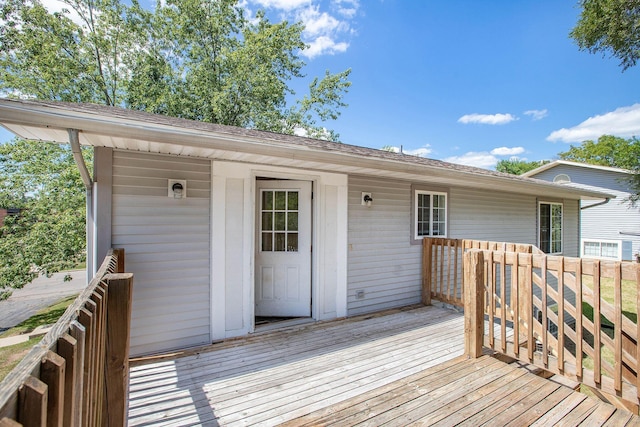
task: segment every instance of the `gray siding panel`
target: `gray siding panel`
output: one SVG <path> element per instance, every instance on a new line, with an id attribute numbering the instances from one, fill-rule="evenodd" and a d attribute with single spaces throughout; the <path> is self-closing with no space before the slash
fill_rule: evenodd
<path id="1" fill-rule="evenodd" d="M 134 273 L 134 285 L 131 342 L 131 354 L 135 356 L 208 343 L 210 338 L 210 162 L 206 160 L 114 151 L 113 160 L 113 205 L 112 238 L 113 246 L 125 248 L 127 271 Z M 169 178 L 187 180 L 187 198 L 177 200 L 167 197 L 167 182 Z"/>
<path id="2" fill-rule="evenodd" d="M 412 196 L 411 183 L 366 177 L 350 176 L 349 181 L 348 258 L 348 316 L 418 303 L 421 301 L 421 244 L 411 244 L 411 224 Z M 448 191 L 448 237 L 454 238 L 512 242 L 516 243 L 537 244 L 537 199 L 533 196 L 451 187 Z M 578 236 L 578 201 L 565 201 L 565 251 L 568 256 L 576 256 Z M 361 192 L 371 192 L 374 200 L 370 208 L 361 205 Z M 357 299 L 357 291 L 364 291 L 364 298 Z M 434 191 L 443 191 L 442 186 L 434 186 Z M 428 185 L 420 184 L 421 189 L 430 190 Z"/>
<path id="3" fill-rule="evenodd" d="M 411 183 L 366 177 L 349 177 L 348 245 L 348 279 L 347 300 L 348 314 L 353 315 L 412 304 L 419 303 L 421 299 L 421 246 L 410 244 Z M 370 208 L 361 205 L 361 192 L 371 192 L 374 202 Z M 364 298 L 356 299 L 356 291 L 364 291 Z"/>

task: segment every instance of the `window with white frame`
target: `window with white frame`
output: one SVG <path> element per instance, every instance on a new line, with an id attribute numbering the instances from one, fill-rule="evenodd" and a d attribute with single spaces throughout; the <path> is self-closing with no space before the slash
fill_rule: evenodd
<path id="1" fill-rule="evenodd" d="M 557 254 L 562 253 L 562 240 L 563 232 L 562 228 L 563 218 L 563 203 L 541 202 L 539 204 L 539 247 L 544 253 Z"/>
<path id="2" fill-rule="evenodd" d="M 621 260 L 622 258 L 622 248 L 621 241 L 611 240 L 605 240 L 583 239 L 582 242 L 582 256 L 588 258 L 597 258 Z"/>
<path id="3" fill-rule="evenodd" d="M 414 239 L 421 239 L 425 237 L 442 237 L 446 236 L 447 228 L 447 194 L 440 192 L 433 192 L 416 190 L 414 203 L 415 213 L 415 225 L 414 223 L 415 234 Z"/>

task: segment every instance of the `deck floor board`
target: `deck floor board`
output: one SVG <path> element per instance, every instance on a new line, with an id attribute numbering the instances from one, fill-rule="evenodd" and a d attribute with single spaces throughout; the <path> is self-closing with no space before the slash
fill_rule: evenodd
<path id="1" fill-rule="evenodd" d="M 463 316 L 459 313 L 438 307 L 421 307 L 329 322 L 301 325 L 283 330 L 257 334 L 241 339 L 231 340 L 188 352 L 180 356 L 131 362 L 128 425 L 135 426 L 185 426 L 286 425 L 290 426 L 317 425 L 347 426 L 352 425 L 483 425 L 577 425 L 581 423 L 615 425 L 619 423 L 638 424 L 638 418 L 562 386 L 488 356 L 472 360 L 462 357 L 464 347 Z"/>

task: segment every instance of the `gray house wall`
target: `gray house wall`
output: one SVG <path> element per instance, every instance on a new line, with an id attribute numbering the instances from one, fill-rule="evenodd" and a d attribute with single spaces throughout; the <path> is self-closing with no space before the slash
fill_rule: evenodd
<path id="1" fill-rule="evenodd" d="M 127 271 L 134 274 L 134 283 L 131 330 L 131 355 L 137 355 L 210 343 L 210 203 L 211 161 L 124 151 L 113 151 L 112 246 L 125 249 Z M 167 179 L 187 179 L 187 197 L 183 199 L 168 198 Z"/>
<path id="2" fill-rule="evenodd" d="M 636 254 L 640 252 L 640 207 L 633 208 L 625 199 L 630 195 L 630 190 L 626 180 L 629 174 L 618 172 L 563 164 L 559 164 L 549 169 L 542 171 L 533 177 L 551 182 L 558 174 L 565 174 L 570 177 L 572 185 L 579 185 L 580 187 L 614 194 L 616 198 L 603 205 L 581 210 L 582 239 L 607 240 L 617 240 L 622 242 L 624 260 L 634 260 Z M 581 206 L 585 207 L 598 202 L 596 201 L 583 201 Z"/>
<path id="3" fill-rule="evenodd" d="M 411 234 L 412 208 L 412 183 L 403 181 L 361 176 L 349 176 L 348 266 L 348 315 L 354 315 L 419 303 L 421 299 L 421 262 L 422 251 L 420 241 L 413 241 Z M 537 245 L 537 197 L 491 191 L 480 191 L 457 187 L 432 186 L 433 191 L 448 191 L 448 238 L 502 241 Z M 564 207 L 563 241 L 565 256 L 578 256 L 579 201 L 554 199 L 554 202 L 562 202 Z M 361 192 L 371 192 L 374 200 L 371 207 L 361 206 Z M 429 184 L 420 184 L 419 189 L 430 190 Z"/>

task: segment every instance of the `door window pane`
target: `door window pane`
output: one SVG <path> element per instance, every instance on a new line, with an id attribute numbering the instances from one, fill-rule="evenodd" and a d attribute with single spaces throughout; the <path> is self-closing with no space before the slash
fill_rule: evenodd
<path id="1" fill-rule="evenodd" d="M 273 250 L 277 252 L 284 252 L 286 249 L 285 245 L 286 233 L 275 233 L 274 236 L 274 248 Z"/>
<path id="2" fill-rule="evenodd" d="M 296 190 L 262 190 L 260 211 L 261 219 L 260 223 L 262 244 L 260 244 L 262 251 L 277 251 L 298 252 L 299 213 L 298 211 L 299 205 L 299 192 Z"/>
<path id="3" fill-rule="evenodd" d="M 284 191 L 276 191 L 275 194 L 275 209 L 278 210 L 286 210 L 286 192 Z"/>

